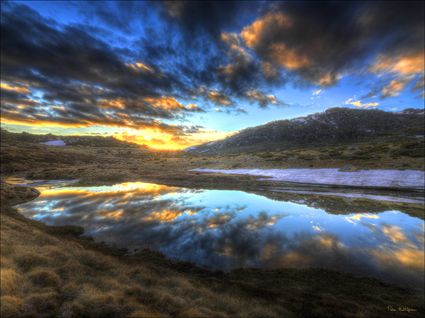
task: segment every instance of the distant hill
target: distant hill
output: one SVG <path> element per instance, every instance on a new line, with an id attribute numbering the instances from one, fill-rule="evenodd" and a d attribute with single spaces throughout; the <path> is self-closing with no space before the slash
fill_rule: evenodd
<path id="1" fill-rule="evenodd" d="M 60 136 L 49 134 L 40 135 L 27 133 L 25 132 L 20 133 L 16 133 L 10 132 L 4 129 L 1 129 L 1 142 L 10 144 L 17 143 L 35 143 L 39 144 L 43 143 L 47 145 L 57 145 L 60 143 L 55 143 L 55 141 L 63 141 L 65 144 L 65 146 L 77 146 L 100 147 L 127 147 L 132 148 L 136 147 L 139 148 L 144 146 L 136 145 L 136 144 L 118 140 L 114 138 L 109 136 L 105 137 L 101 136 Z"/>
<path id="2" fill-rule="evenodd" d="M 194 153 L 233 153 L 247 151 L 261 151 L 282 149 L 298 147 L 307 147 L 374 140 L 383 137 L 407 137 L 424 135 L 424 110 L 418 109 L 407 109 L 399 113 L 374 110 L 342 108 L 332 108 L 323 112 L 288 120 L 278 120 L 263 125 L 245 129 L 236 134 L 221 140 L 211 142 L 187 148 L 186 151 Z"/>

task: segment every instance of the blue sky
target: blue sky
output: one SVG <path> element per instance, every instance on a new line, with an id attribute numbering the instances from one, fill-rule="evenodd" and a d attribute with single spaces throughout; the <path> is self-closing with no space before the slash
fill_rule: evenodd
<path id="1" fill-rule="evenodd" d="M 176 149 L 223 137 L 235 131 L 274 120 L 295 118 L 335 107 L 372 108 L 388 111 L 400 111 L 407 108 L 423 108 L 424 41 L 423 3 L 394 2 L 390 4 L 358 2 L 217 2 L 157 2 L 10 1 L 2 3 L 2 93 L 2 127 L 12 131 L 65 134 L 98 134 L 111 135 L 159 149 Z"/>

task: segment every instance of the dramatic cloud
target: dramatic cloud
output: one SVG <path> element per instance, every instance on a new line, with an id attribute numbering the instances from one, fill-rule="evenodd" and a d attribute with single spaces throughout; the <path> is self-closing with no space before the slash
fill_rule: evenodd
<path id="1" fill-rule="evenodd" d="M 395 57 L 390 57 L 382 56 L 378 57 L 376 63 L 372 66 L 371 71 L 376 73 L 389 72 L 396 73 L 407 76 L 409 75 L 422 74 L 424 71 L 424 52 L 416 52 L 418 53 L 403 56 Z"/>
<path id="2" fill-rule="evenodd" d="M 354 100 L 351 98 L 345 102 L 345 104 L 350 105 L 352 105 L 361 108 L 375 108 L 379 106 L 379 103 L 377 102 L 362 103 L 360 100 Z"/>
<path id="3" fill-rule="evenodd" d="M 30 6 L 15 2 L 2 3 L 1 22 L 2 33 L 1 46 L 1 107 L 2 123 L 32 126 L 73 127 L 117 127 L 141 132 L 134 140 L 160 145 L 170 143 L 173 148 L 201 140 L 191 135 L 215 129 L 200 127 L 200 123 L 205 123 L 209 113 L 248 114 L 253 107 L 265 109 L 286 105 L 279 98 L 295 106 L 298 96 L 287 97 L 285 84 L 292 83 L 296 89 L 308 89 L 308 98 L 320 95 L 321 87 L 331 86 L 343 78 L 359 75 L 367 77 L 369 95 L 393 98 L 408 92 L 415 97 L 423 95 L 424 49 L 424 2 L 313 2 L 293 1 L 275 2 L 209 1 L 109 2 L 90 2 L 49 3 L 41 9 L 36 2 Z M 350 104 L 359 107 L 377 107 L 360 99 Z M 324 102 L 331 94 L 326 94 L 319 102 Z M 61 11 L 66 10 L 68 14 L 65 19 Z"/>
<path id="4" fill-rule="evenodd" d="M 284 104 L 275 97 L 277 96 L 271 95 L 272 94 L 267 95 L 257 90 L 253 89 L 249 90 L 245 93 L 247 98 L 251 100 L 257 101 L 261 108 L 267 107 L 269 104 L 278 105 L 282 105 Z"/>
<path id="5" fill-rule="evenodd" d="M 182 112 L 197 112 L 203 110 L 194 104 L 184 106 L 174 97 L 162 95 L 182 88 L 183 84 L 175 77 L 139 61 L 126 62 L 126 56 L 122 56 L 108 44 L 75 26 L 60 26 L 46 19 L 24 6 L 10 6 L 2 14 L 2 40 L 1 47 L 2 69 L 2 122 L 32 125 L 47 125 L 68 127 L 103 126 L 130 127 L 140 129 L 148 128 L 153 130 L 176 134 L 183 134 L 183 127 L 163 123 L 160 119 L 170 119 L 179 117 Z"/>
<path id="6" fill-rule="evenodd" d="M 424 74 L 424 51 L 419 51 L 418 53 L 389 57 L 380 55 L 374 65 L 370 68 L 371 72 L 378 74 L 380 76 L 385 76 L 389 79 L 384 85 L 381 90 L 381 96 L 384 98 L 398 96 L 408 83 L 417 79 L 419 76 Z M 416 83 L 414 90 L 420 87 L 421 80 L 419 79 Z"/>
<path id="7" fill-rule="evenodd" d="M 404 88 L 407 83 L 407 80 L 393 80 L 384 87 L 383 88 L 381 93 L 383 98 L 387 97 L 398 96 L 400 93 Z"/>
<path id="8" fill-rule="evenodd" d="M 324 86 L 331 85 L 346 73 L 365 61 L 378 50 L 386 51 L 388 56 L 374 69 L 388 68 L 401 73 L 415 73 L 423 69 L 424 4 L 420 2 L 327 2 L 321 1 L 313 2 L 290 1 L 279 4 L 272 4 L 270 11 L 256 20 L 241 31 L 241 35 L 247 47 L 253 49 L 261 59 L 295 73 L 308 82 Z M 395 59 L 402 56 L 405 60 Z"/>
<path id="9" fill-rule="evenodd" d="M 249 12 L 256 11 L 262 4 L 259 2 L 223 1 L 165 1 L 160 3 L 164 6 L 164 10 L 167 15 L 176 21 L 180 25 L 187 36 L 192 37 L 197 32 L 214 38 L 218 38 L 223 30 L 227 28 L 236 27 L 240 25 L 240 18 Z"/>

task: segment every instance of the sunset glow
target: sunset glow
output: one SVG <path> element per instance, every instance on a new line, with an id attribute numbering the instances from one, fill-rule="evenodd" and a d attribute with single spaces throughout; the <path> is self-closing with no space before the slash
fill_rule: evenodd
<path id="1" fill-rule="evenodd" d="M 305 3 L 298 6 L 294 2 L 236 3 L 229 5 L 213 5 L 213 17 L 202 11 L 191 11 L 198 4 L 159 2 L 155 5 L 141 1 L 128 6 L 119 2 L 107 2 L 102 13 L 94 3 L 62 2 L 13 1 L 2 4 L 2 26 L 4 38 L 2 47 L 1 112 L 2 127 L 13 132 L 47 133 L 69 135 L 100 134 L 162 150 L 181 150 L 191 146 L 224 138 L 242 129 L 280 119 L 288 119 L 323 111 L 332 107 L 373 108 L 391 111 L 401 111 L 406 108 L 423 108 L 423 88 L 424 57 L 422 20 L 407 11 L 392 19 L 380 19 L 394 8 L 377 3 L 350 6 L 326 5 L 304 9 Z"/>

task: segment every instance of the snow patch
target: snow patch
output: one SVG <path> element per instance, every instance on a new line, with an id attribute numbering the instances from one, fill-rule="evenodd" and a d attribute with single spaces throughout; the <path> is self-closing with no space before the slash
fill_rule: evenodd
<path id="1" fill-rule="evenodd" d="M 66 146 L 66 143 L 62 140 L 49 140 L 51 141 L 42 142 L 40 143 L 48 146 Z"/>
<path id="2" fill-rule="evenodd" d="M 281 181 L 290 182 L 312 184 L 335 185 L 349 186 L 370 187 L 401 188 L 409 188 L 424 189 L 425 178 L 424 171 L 412 170 L 365 170 L 349 172 L 345 172 L 335 168 L 311 169 L 230 169 L 226 170 L 222 169 L 207 169 L 199 168 L 192 171 L 216 173 L 249 175 L 267 177 L 269 179 L 259 179 L 262 180 Z"/>

